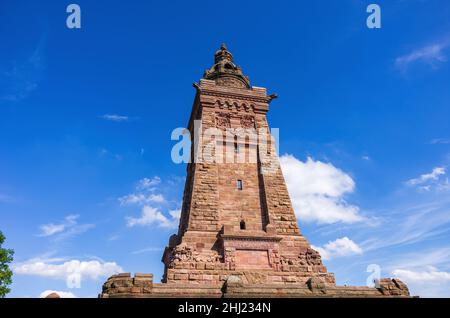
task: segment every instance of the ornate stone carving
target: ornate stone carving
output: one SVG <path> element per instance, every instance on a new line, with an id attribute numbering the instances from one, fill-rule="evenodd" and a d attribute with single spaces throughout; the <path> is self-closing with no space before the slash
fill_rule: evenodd
<path id="1" fill-rule="evenodd" d="M 255 128 L 255 120 L 253 116 L 247 115 L 243 115 L 240 120 L 241 122 L 241 127 L 247 129 L 251 128 Z"/>
<path id="2" fill-rule="evenodd" d="M 226 113 L 217 113 L 216 116 L 216 127 L 219 128 L 230 128 L 231 126 L 231 118 L 230 114 Z"/>
<path id="3" fill-rule="evenodd" d="M 168 268 L 174 268 L 176 263 L 187 263 L 191 262 L 196 263 L 220 263 L 222 259 L 221 255 L 214 251 L 208 251 L 200 253 L 191 247 L 185 244 L 181 244 L 174 247 L 170 253 L 168 259 L 168 265 L 167 263 Z"/>
<path id="4" fill-rule="evenodd" d="M 246 84 L 241 81 L 241 80 L 231 77 L 220 77 L 216 79 L 217 86 L 218 85 L 230 87 L 239 88 L 246 88 Z"/>
<path id="5" fill-rule="evenodd" d="M 235 268 L 235 249 L 233 248 L 226 248 L 224 252 L 225 254 L 225 263 L 227 268 L 231 270 L 234 270 Z"/>
<path id="6" fill-rule="evenodd" d="M 255 107 L 255 105 L 249 101 L 242 102 L 238 102 L 234 100 L 227 99 L 225 100 L 220 99 L 216 100 L 215 105 L 217 105 L 219 109 L 226 109 L 234 111 L 236 111 L 236 115 L 237 114 L 242 111 L 244 111 L 247 113 L 251 111 L 254 111 Z M 253 118 L 252 123 L 253 121 L 252 129 L 255 122 L 253 116 L 248 115 L 246 116 L 251 117 Z"/>
<path id="7" fill-rule="evenodd" d="M 170 256 L 169 264 L 173 264 L 175 262 L 179 262 L 192 261 L 193 259 L 193 252 L 192 248 L 186 245 L 182 244 L 179 245 L 174 247 Z"/>

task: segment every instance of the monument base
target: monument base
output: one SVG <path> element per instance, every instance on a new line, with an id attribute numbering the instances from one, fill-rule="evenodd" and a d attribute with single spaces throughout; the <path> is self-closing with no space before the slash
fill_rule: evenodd
<path id="1" fill-rule="evenodd" d="M 153 274 L 137 274 L 133 277 L 128 273 L 112 275 L 104 284 L 99 298 L 292 298 L 325 297 L 341 298 L 356 297 L 398 297 L 403 298 L 411 296 L 406 285 L 398 279 L 385 278 L 380 280 L 378 287 L 337 286 L 326 282 L 318 277 L 312 277 L 304 283 L 254 284 L 244 282 L 240 276 L 231 275 L 222 283 L 203 284 L 193 283 L 153 283 Z"/>

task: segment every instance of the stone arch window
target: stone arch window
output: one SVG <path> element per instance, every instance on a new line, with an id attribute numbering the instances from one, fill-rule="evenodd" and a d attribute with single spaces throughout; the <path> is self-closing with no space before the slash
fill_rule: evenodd
<path id="1" fill-rule="evenodd" d="M 245 230 L 246 228 L 246 224 L 244 220 L 241 220 L 240 223 L 240 230 Z"/>
<path id="2" fill-rule="evenodd" d="M 240 151 L 240 144 L 239 146 L 237 136 L 234 136 L 234 151 L 237 155 Z"/>

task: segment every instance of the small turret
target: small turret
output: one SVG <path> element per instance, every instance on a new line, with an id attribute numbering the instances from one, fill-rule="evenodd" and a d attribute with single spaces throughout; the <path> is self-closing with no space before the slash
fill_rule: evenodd
<path id="1" fill-rule="evenodd" d="M 241 68 L 235 64 L 234 65 L 233 56 L 228 50 L 226 46 L 222 43 L 220 49 L 215 52 L 214 60 L 215 64 L 208 70 L 205 71 L 203 78 L 211 80 L 215 80 L 217 85 L 233 87 L 238 88 L 251 88 L 250 83 L 248 77 L 243 75 Z"/>

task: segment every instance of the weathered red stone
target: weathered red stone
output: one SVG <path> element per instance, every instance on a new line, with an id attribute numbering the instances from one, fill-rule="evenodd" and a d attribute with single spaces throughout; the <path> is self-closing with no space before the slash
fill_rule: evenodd
<path id="1" fill-rule="evenodd" d="M 113 276 L 104 284 L 102 297 L 175 297 L 228 296 L 282 297 L 327 296 L 409 296 L 407 286 L 397 280 L 382 280 L 380 288 L 356 287 L 337 287 L 333 273 L 328 273 L 319 255 L 300 232 L 274 146 L 270 137 L 268 147 L 258 139 L 238 139 L 227 134 L 227 129 L 263 129 L 269 137 L 266 114 L 275 95 L 267 95 L 265 88 L 251 86 L 249 80 L 234 62 L 231 54 L 223 44 L 215 54 L 215 63 L 204 75 L 199 84 L 195 84 L 196 94 L 188 127 L 194 139 L 209 129 L 217 129 L 224 137 L 224 141 L 215 142 L 216 149 L 206 142 L 193 143 L 192 153 L 210 154 L 205 160 L 204 156 L 188 165 L 182 209 L 178 233 L 170 238 L 162 258 L 165 267 L 162 284 L 153 284 L 151 276 Z M 217 159 L 220 152 L 226 160 L 220 163 L 209 159 Z M 201 122 L 200 131 L 195 131 L 194 119 Z"/>

